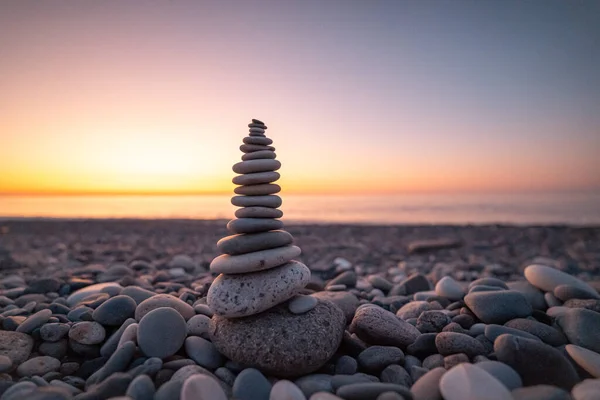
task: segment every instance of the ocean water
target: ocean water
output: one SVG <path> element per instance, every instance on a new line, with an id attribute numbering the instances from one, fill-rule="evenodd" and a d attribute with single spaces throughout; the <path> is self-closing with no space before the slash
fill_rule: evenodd
<path id="1" fill-rule="evenodd" d="M 334 222 L 388 224 L 479 224 L 494 223 L 517 224 L 600 224 L 600 192 L 575 193 L 483 194 L 413 194 L 368 196 L 348 195 L 282 195 L 284 201 L 282 207 L 285 222 L 322 223 Z M 0 196 L 0 217 L 93 218 L 153 218 L 231 219 L 235 210 L 228 195 L 202 195 L 198 196 Z"/>

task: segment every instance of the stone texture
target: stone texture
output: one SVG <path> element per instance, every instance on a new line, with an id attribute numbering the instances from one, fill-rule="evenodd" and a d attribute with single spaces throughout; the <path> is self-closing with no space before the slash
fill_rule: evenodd
<path id="1" fill-rule="evenodd" d="M 222 274 L 214 280 L 208 292 L 207 303 L 214 313 L 228 318 L 241 317 L 257 314 L 285 301 L 297 294 L 310 280 L 310 270 L 303 264 L 295 261 L 291 261 L 285 265 L 267 270 L 252 273 L 235 275 L 226 275 Z"/>
<path id="2" fill-rule="evenodd" d="M 530 316 L 533 310 L 525 296 L 518 292 L 510 290 L 503 291 L 481 292 L 470 293 L 464 297 L 464 301 L 471 311 L 483 322 L 489 324 L 502 324 L 512 319 Z"/>
<path id="3" fill-rule="evenodd" d="M 354 317 L 350 326 L 350 332 L 355 334 L 361 339 L 368 343 L 382 345 L 390 345 L 405 348 L 414 342 L 421 333 L 412 325 L 380 307 L 374 306 L 369 306 L 358 309 Z"/>
<path id="4" fill-rule="evenodd" d="M 297 315 L 290 313 L 284 304 L 270 309 L 259 315 L 236 319 L 229 319 L 216 315 L 212 318 L 209 333 L 213 343 L 221 353 L 230 359 L 244 365 L 255 367 L 265 373 L 283 377 L 298 376 L 315 371 L 327 362 L 336 351 L 341 341 L 346 319 L 340 309 L 332 303 L 320 300 L 314 309 L 304 314 Z"/>
<path id="5" fill-rule="evenodd" d="M 217 257 L 211 262 L 210 267 L 211 272 L 219 274 L 240 274 L 261 271 L 280 266 L 292 260 L 301 254 L 300 248 L 293 245 L 288 245 L 279 247 L 236 255 L 231 255 L 225 254 Z"/>

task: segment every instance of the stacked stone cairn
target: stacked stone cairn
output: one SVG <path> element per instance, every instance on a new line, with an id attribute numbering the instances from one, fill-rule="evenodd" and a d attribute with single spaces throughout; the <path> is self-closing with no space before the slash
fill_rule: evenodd
<path id="1" fill-rule="evenodd" d="M 296 376 L 319 369 L 335 352 L 343 336 L 344 316 L 337 306 L 310 296 L 298 295 L 310 281 L 310 271 L 307 266 L 293 259 L 301 255 L 301 249 L 293 244 L 293 236 L 283 229 L 281 205 L 280 186 L 274 183 L 281 177 L 277 171 L 281 166 L 271 140 L 265 136 L 266 125 L 254 118 L 249 125 L 249 136 L 245 137 L 240 149 L 244 154 L 241 161 L 233 166 L 233 171 L 238 174 L 233 179 L 236 194 L 231 201 L 234 206 L 241 207 L 235 213 L 236 218 L 227 223 L 227 229 L 233 234 L 222 239 L 216 244 L 223 255 L 216 257 L 210 264 L 211 272 L 219 274 L 209 289 L 207 303 L 214 313 L 210 329 L 211 339 L 219 351 L 234 361 L 280 376 Z"/>

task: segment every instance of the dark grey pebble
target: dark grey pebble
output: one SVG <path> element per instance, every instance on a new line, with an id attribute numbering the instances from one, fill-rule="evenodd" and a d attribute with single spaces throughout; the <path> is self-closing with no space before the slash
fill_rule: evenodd
<path id="1" fill-rule="evenodd" d="M 347 375 L 351 375 L 357 372 L 358 366 L 357 360 L 352 357 L 347 355 L 342 355 L 344 356 L 339 357 L 335 365 L 335 374 Z"/>
<path id="2" fill-rule="evenodd" d="M 505 323 L 505 326 L 511 328 L 526 332 L 537 337 L 547 344 L 555 347 L 567 344 L 567 339 L 563 333 L 557 329 L 553 327 L 531 319 L 519 318 L 521 319 L 514 319 Z"/>
<path id="3" fill-rule="evenodd" d="M 211 342 L 203 338 L 195 336 L 189 336 L 185 341 L 185 348 L 187 355 L 199 365 L 206 368 L 213 370 L 224 365 L 225 359 L 219 352 Z"/>
<path id="4" fill-rule="evenodd" d="M 600 354 L 600 313 L 581 308 L 573 308 L 557 318 L 557 322 L 568 339 L 570 343 L 586 348 Z"/>
<path id="5" fill-rule="evenodd" d="M 424 333 L 441 332 L 443 328 L 451 322 L 450 317 L 445 313 L 441 311 L 437 310 L 429 310 L 421 313 L 417 320 L 416 327 L 420 332 Z"/>
<path id="6" fill-rule="evenodd" d="M 433 354 L 437 353 L 437 349 L 435 341 L 437 334 L 435 333 L 425 333 L 420 335 L 414 342 L 407 347 L 407 353 L 422 358 L 426 357 Z"/>
<path id="7" fill-rule="evenodd" d="M 238 400 L 269 400 L 269 396 L 271 391 L 272 385 L 261 372 L 253 368 L 247 368 L 240 373 L 235 380 L 232 389 L 233 396 Z"/>
<path id="8" fill-rule="evenodd" d="M 482 321 L 487 324 L 493 323 L 498 324 L 502 324 L 512 319 L 530 316 L 533 310 L 527 298 L 519 292 L 511 290 L 503 290 L 505 291 L 482 292 L 470 293 L 465 296 L 464 301 L 471 311 Z"/>
<path id="9" fill-rule="evenodd" d="M 541 342 L 506 334 L 497 338 L 494 344 L 494 348 L 497 359 L 515 369 L 522 379 L 525 386 L 530 386 L 540 384 L 552 384 L 570 390 L 579 380 L 576 372 L 573 366 L 561 352 L 552 347 Z"/>
<path id="10" fill-rule="evenodd" d="M 432 287 L 428 279 L 422 274 L 418 273 L 414 273 L 398 284 L 399 288 L 395 294 L 404 295 L 411 295 L 418 292 L 427 291 L 433 288 Z"/>
<path id="11" fill-rule="evenodd" d="M 436 346 L 440 354 L 445 356 L 460 353 L 465 353 L 469 357 L 473 357 L 477 355 L 483 355 L 487 354 L 486 350 L 479 341 L 465 334 L 452 332 L 443 332 L 436 335 L 435 342 Z"/>
<path id="12" fill-rule="evenodd" d="M 358 373 L 353 375 L 338 375 L 330 376 L 330 392 L 334 392 L 341 387 L 347 385 L 355 383 L 363 382 L 367 383 L 376 382 L 380 382 L 378 377 L 362 373 Z"/>
<path id="13" fill-rule="evenodd" d="M 392 383 L 401 385 L 409 387 L 413 384 L 412 379 L 406 369 L 400 365 L 393 364 L 388 366 L 381 372 L 380 377 L 380 381 L 386 383 Z"/>
<path id="14" fill-rule="evenodd" d="M 544 293 L 536 287 L 531 285 L 528 281 L 524 280 L 522 281 L 508 282 L 507 285 L 510 289 L 519 292 L 525 296 L 535 310 L 543 310 L 547 309 L 546 304 L 544 297 Z"/>
<path id="15" fill-rule="evenodd" d="M 182 387 L 183 387 L 184 381 L 175 380 L 177 381 L 170 380 L 158 388 L 154 397 L 154 400 L 179 400 Z"/>
<path id="16" fill-rule="evenodd" d="M 136 348 L 135 344 L 132 342 L 127 342 L 117 349 L 107 361 L 105 365 L 89 377 L 86 382 L 87 386 L 101 382 L 110 376 L 115 373 L 124 371 L 130 363 L 133 358 Z"/>
<path id="17" fill-rule="evenodd" d="M 74 397 L 75 400 L 88 400 L 107 399 L 113 397 L 124 395 L 132 379 L 132 377 L 128 374 L 119 372 L 112 375 L 97 385 L 92 386 L 89 390 Z"/>
<path id="18" fill-rule="evenodd" d="M 92 321 L 93 319 L 92 317 L 93 309 L 85 306 L 79 306 L 71 310 L 67 315 L 68 319 L 73 322 L 88 321 Z"/>
<path id="19" fill-rule="evenodd" d="M 124 295 L 118 295 L 107 300 L 94 310 L 92 317 L 96 322 L 106 326 L 120 326 L 129 318 L 133 317 L 137 306 L 136 302 L 131 297 Z"/>
<path id="20" fill-rule="evenodd" d="M 68 349 L 68 339 L 62 339 L 56 342 L 43 342 L 39 345 L 38 350 L 40 354 L 52 357 L 57 359 L 61 359 L 67 355 Z"/>
<path id="21" fill-rule="evenodd" d="M 287 245 L 293 243 L 293 238 L 291 234 L 286 231 L 280 230 L 274 230 L 276 231 L 271 231 L 256 233 L 249 235 L 239 234 L 225 237 L 217 242 L 218 249 L 224 254 L 235 255 L 274 248 Z"/>
<path id="22" fill-rule="evenodd" d="M 409 389 L 405 386 L 388 383 L 382 383 L 357 383 L 340 387 L 336 392 L 336 395 L 346 400 L 376 400 L 379 395 L 386 392 L 394 392 L 400 394 L 407 400 L 412 400 L 412 395 Z"/>
<path id="23" fill-rule="evenodd" d="M 471 282 L 470 283 L 468 287 L 470 289 L 475 286 L 481 285 L 490 286 L 496 287 L 504 289 L 509 289 L 507 285 L 501 280 L 496 278 L 490 277 L 486 277 L 484 278 L 480 278 L 475 280 Z"/>
<path id="24" fill-rule="evenodd" d="M 507 326 L 503 326 L 494 324 L 488 324 L 485 329 L 484 334 L 486 338 L 493 342 L 494 342 L 497 337 L 503 334 L 510 334 L 523 337 L 534 340 L 541 340 L 538 337 L 527 332 L 517 329 L 512 328 Z"/>
<path id="25" fill-rule="evenodd" d="M 422 365 L 424 368 L 431 369 L 438 367 L 443 367 L 444 365 L 444 356 L 440 354 L 432 354 L 424 359 Z"/>
<path id="26" fill-rule="evenodd" d="M 138 344 L 141 350 L 146 356 L 164 358 L 175 354 L 182 346 L 185 340 L 187 333 L 187 326 L 184 318 L 175 309 L 167 307 L 161 307 L 153 310 L 142 317 L 139 323 L 138 332 Z"/>
<path id="27" fill-rule="evenodd" d="M 233 372 L 228 369 L 224 367 L 218 367 L 214 372 L 215 376 L 216 376 L 228 385 L 233 386 L 236 376 Z"/>
<path id="28" fill-rule="evenodd" d="M 374 345 L 365 350 L 358 355 L 357 360 L 360 367 L 368 373 L 380 373 L 386 366 L 393 364 L 402 364 L 404 361 L 404 354 L 401 349 L 395 347 Z"/>
<path id="29" fill-rule="evenodd" d="M 151 378 L 147 375 L 139 375 L 131 381 L 127 389 L 126 394 L 129 397 L 134 400 L 140 400 L 153 399 L 155 392 L 155 387 L 154 383 Z"/>
<path id="30" fill-rule="evenodd" d="M 33 332 L 35 329 L 40 327 L 48 321 L 52 314 L 51 310 L 44 309 L 30 316 L 17 327 L 16 332 L 20 332 L 29 334 Z"/>
<path id="31" fill-rule="evenodd" d="M 405 348 L 416 340 L 421 333 L 413 326 L 380 307 L 376 306 L 367 306 L 357 310 L 350 326 L 350 331 L 366 342 L 373 344 L 384 345 L 390 345 Z"/>
<path id="32" fill-rule="evenodd" d="M 157 294 L 156 293 L 138 286 L 127 286 L 119 293 L 129 297 L 133 299 L 138 305 L 147 299 Z"/>
<path id="33" fill-rule="evenodd" d="M 70 328 L 69 324 L 59 323 L 49 323 L 43 325 L 40 330 L 40 336 L 42 340 L 49 342 L 54 342 L 58 341 L 68 335 Z"/>
<path id="34" fill-rule="evenodd" d="M 120 340 L 124 332 L 128 326 L 138 322 L 133 318 L 128 318 L 119 328 L 119 329 L 112 334 L 105 342 L 102 346 L 100 350 L 100 354 L 105 357 L 109 357 L 117 348 Z"/>

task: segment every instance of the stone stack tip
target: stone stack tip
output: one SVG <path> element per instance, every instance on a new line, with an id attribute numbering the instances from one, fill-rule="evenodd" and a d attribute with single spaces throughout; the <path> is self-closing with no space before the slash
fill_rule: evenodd
<path id="1" fill-rule="evenodd" d="M 240 207 L 235 213 L 235 218 L 226 225 L 231 235 L 220 240 L 217 245 L 223 255 L 217 257 L 211 262 L 210 271 L 220 274 L 210 287 L 207 298 L 207 303 L 214 313 L 225 318 L 234 318 L 251 316 L 265 311 L 294 297 L 310 281 L 310 270 L 303 264 L 293 259 L 301 254 L 300 248 L 292 244 L 294 237 L 283 229 L 282 212 L 279 208 L 283 201 L 277 194 L 282 188 L 275 183 L 280 177 L 278 171 L 282 164 L 276 159 L 275 148 L 270 145 L 274 142 L 265 136 L 267 126 L 259 119 L 253 119 L 249 126 L 249 135 L 244 138 L 240 149 L 243 153 L 242 161 L 233 165 L 233 171 L 237 174 L 232 181 L 236 186 L 231 202 L 235 206 Z"/>

